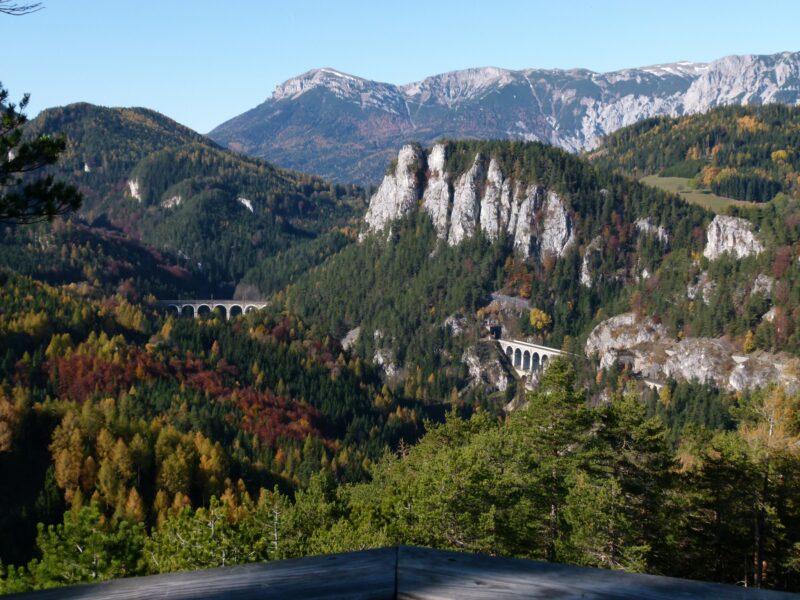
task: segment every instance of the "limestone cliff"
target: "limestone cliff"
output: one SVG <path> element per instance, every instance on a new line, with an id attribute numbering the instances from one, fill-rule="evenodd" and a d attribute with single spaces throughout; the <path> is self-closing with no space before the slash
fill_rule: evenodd
<path id="1" fill-rule="evenodd" d="M 731 216 L 717 215 L 709 225 L 707 229 L 707 242 L 703 255 L 710 260 L 715 260 L 724 254 L 729 253 L 738 259 L 758 254 L 764 250 L 764 246 L 756 237 L 753 232 L 753 225 L 745 219 Z"/>
<path id="2" fill-rule="evenodd" d="M 669 337 L 664 327 L 649 319 L 640 319 L 633 313 L 624 313 L 606 320 L 597 325 L 588 337 L 585 348 L 587 356 L 599 356 L 601 367 L 606 368 L 618 361 L 630 364 L 633 372 L 649 379 L 660 380 L 671 378 L 681 381 L 697 381 L 714 385 L 733 391 L 741 391 L 763 387 L 773 382 L 778 382 L 792 393 L 800 389 L 800 359 L 785 353 L 774 354 L 763 352 L 748 354 L 739 353 L 733 343 L 725 338 L 690 337 L 680 340 Z"/>
<path id="3" fill-rule="evenodd" d="M 428 170 L 430 174 L 423 195 L 423 207 L 430 216 L 436 229 L 439 238 L 444 240 L 447 236 L 450 206 L 450 176 L 445 170 L 445 149 L 443 145 L 435 145 L 428 156 Z"/>
<path id="4" fill-rule="evenodd" d="M 416 175 L 418 165 L 423 159 L 422 152 L 419 147 L 412 145 L 406 145 L 400 150 L 394 172 L 386 175 L 370 203 L 365 220 L 370 230 L 375 231 L 381 230 L 390 222 L 408 213 L 416 207 L 418 195 L 419 184 Z"/>
<path id="5" fill-rule="evenodd" d="M 500 163 L 495 158 L 476 153 L 468 170 L 458 176 L 447 172 L 446 146 L 437 144 L 427 153 L 412 145 L 404 146 L 400 151 L 395 169 L 385 176 L 379 188 L 371 198 L 365 220 L 365 230 L 362 236 L 384 230 L 390 222 L 416 210 L 419 204 L 430 217 L 439 237 L 450 245 L 456 245 L 480 232 L 493 242 L 505 231 L 511 239 L 514 247 L 522 257 L 536 256 L 543 260 L 546 256 L 561 257 L 575 241 L 573 218 L 565 199 L 554 190 L 535 184 L 524 184 L 503 173 Z M 422 181 L 417 180 L 423 171 Z"/>

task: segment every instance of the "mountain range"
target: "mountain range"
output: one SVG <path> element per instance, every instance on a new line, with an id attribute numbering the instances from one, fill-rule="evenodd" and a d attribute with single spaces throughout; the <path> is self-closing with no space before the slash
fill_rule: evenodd
<path id="1" fill-rule="evenodd" d="M 721 105 L 781 103 L 794 105 L 800 103 L 800 51 L 774 54 L 730 56 L 708 63 L 680 62 L 602 73 L 586 70 L 474 68 L 437 75 L 401 86 L 368 80 L 328 68 L 314 69 L 278 85 L 269 99 L 252 109 L 216 127 L 208 135 L 219 144 L 236 151 L 266 159 L 281 166 L 315 173 L 338 182 L 378 183 L 388 163 L 403 143 L 414 140 L 428 146 L 440 139 L 510 139 L 547 142 L 573 152 L 595 149 L 604 135 L 649 117 L 700 113 Z"/>

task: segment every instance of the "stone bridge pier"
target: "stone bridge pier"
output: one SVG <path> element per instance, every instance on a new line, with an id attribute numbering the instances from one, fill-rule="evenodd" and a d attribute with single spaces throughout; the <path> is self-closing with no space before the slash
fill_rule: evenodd
<path id="1" fill-rule="evenodd" d="M 517 340 L 509 340 L 497 339 L 498 343 L 519 375 L 525 375 L 534 372 L 539 372 L 543 370 L 549 361 L 558 356 L 567 356 L 568 353 L 557 349 Z"/>
<path id="2" fill-rule="evenodd" d="M 159 301 L 159 305 L 174 315 L 190 317 L 201 317 L 208 316 L 215 311 L 219 312 L 224 318 L 228 319 L 266 307 L 268 303 L 263 300 L 211 300 L 165 300 Z"/>

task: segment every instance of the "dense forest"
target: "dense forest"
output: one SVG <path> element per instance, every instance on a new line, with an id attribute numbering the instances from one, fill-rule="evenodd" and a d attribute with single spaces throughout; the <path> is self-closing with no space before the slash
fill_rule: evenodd
<path id="1" fill-rule="evenodd" d="M 333 452 L 336 443 L 323 432 L 325 408 L 279 403 L 260 392 L 231 392 L 246 425 L 230 438 L 230 419 L 216 420 L 210 404 L 191 400 L 203 392 L 189 368 L 173 358 L 169 368 L 182 369 L 183 404 L 148 422 L 146 384 L 139 384 L 116 399 L 31 403 L 29 390 L 18 384 L 3 399 L 4 446 L 0 458 L 6 485 L 21 467 L 17 453 L 39 442 L 40 470 L 49 463 L 30 520 L 50 518 L 51 526 L 39 525 L 34 558 L 23 567 L 6 566 L 0 589 L 14 591 L 126 576 L 233 564 L 403 543 L 568 562 L 585 565 L 797 590 L 800 511 L 795 498 L 800 475 L 798 408 L 800 400 L 774 388 L 729 401 L 728 414 L 736 416 L 726 427 L 709 429 L 696 422 L 685 428 L 677 446 L 668 442 L 668 431 L 660 417 L 650 417 L 633 388 L 618 391 L 608 402 L 591 408 L 570 364 L 556 361 L 545 374 L 536 393 L 528 393 L 526 405 L 503 420 L 479 409 L 470 416 L 452 410 L 443 424 L 428 423 L 422 440 L 369 462 L 356 453 Z M 29 436 L 49 420 L 53 438 L 37 438 Z M 269 429 L 285 420 L 277 452 Z M 667 413 L 674 408 L 668 395 L 656 400 Z M 108 341 L 90 337 L 76 352 Z M 207 370 L 203 377 L 205 386 L 220 385 Z"/>
<path id="2" fill-rule="evenodd" d="M 92 227 L 116 232 L 168 256 L 175 266 L 190 273 L 195 295 L 230 296 L 245 273 L 279 252 L 287 252 L 292 246 L 312 241 L 320 235 L 348 229 L 364 205 L 364 191 L 355 186 L 334 185 L 320 178 L 279 169 L 266 162 L 225 151 L 204 137 L 155 112 L 145 109 L 113 109 L 84 104 L 77 104 L 47 110 L 25 125 L 24 137 L 66 135 L 67 145 L 57 165 L 48 168 L 48 172 L 76 186 L 85 197 L 80 213 L 73 217 Z"/>
<path id="3" fill-rule="evenodd" d="M 596 163 L 638 176 L 653 174 L 692 178 L 696 187 L 709 188 L 718 195 L 749 201 L 767 202 L 781 192 L 796 198 L 800 196 L 800 108 L 776 104 L 760 106 L 736 106 L 717 108 L 705 113 L 675 118 L 652 118 L 619 130 L 606 137 L 601 148 L 590 155 Z"/>
<path id="4" fill-rule="evenodd" d="M 84 212 L 52 223 L 2 225 L 0 241 L 0 498 L 0 592 L 11 592 L 122 577 L 397 544 L 413 544 L 800 591 L 800 398 L 774 386 L 737 394 L 695 382 L 666 381 L 660 391 L 647 391 L 628 365 L 601 370 L 581 353 L 587 334 L 598 322 L 627 310 L 656 317 L 674 337 L 726 336 L 744 348 L 800 353 L 800 265 L 800 209 L 790 189 L 762 210 L 733 211 L 751 220 L 766 250 L 746 259 L 704 257 L 705 227 L 714 215 L 616 171 L 538 143 L 447 141 L 447 169 L 457 178 L 479 153 L 522 182 L 536 182 L 560 193 L 573 220 L 576 241 L 562 256 L 521 258 L 504 235 L 492 243 L 480 234 L 448 247 L 423 211 L 412 212 L 381 235 L 357 235 L 365 191 L 286 171 L 229 153 L 151 111 L 74 106 L 44 112 L 29 131 L 68 133 L 66 159 L 52 171 L 87 190 Z M 514 381 L 494 395 L 475 385 L 463 358 L 466 349 L 488 339 L 489 300 L 496 292 L 529 302 L 530 309 L 509 325 L 516 334 L 572 351 L 568 360 L 554 361 L 532 391 Z M 266 309 L 226 320 L 219 313 L 196 319 L 170 317 L 158 310 L 158 297 L 230 292 L 236 287 L 270 297 Z M 688 298 L 686 288 L 702 278 L 713 283 L 706 298 Z M 580 283 L 584 265 L 591 271 L 591 285 Z"/>
<path id="5" fill-rule="evenodd" d="M 55 287 L 5 270 L 0 273 L 3 311 L 0 315 L 0 398 L 2 402 L 0 468 L 4 475 L 0 520 L 6 535 L 0 553 L 5 563 L 30 557 L 37 522 L 53 523 L 65 508 L 97 503 L 108 517 L 158 524 L 173 506 L 206 506 L 212 496 L 221 497 L 229 487 L 255 494 L 262 488 L 290 492 L 323 470 L 337 481 L 359 481 L 386 449 L 418 438 L 424 418 L 439 415 L 438 409 L 395 394 L 382 384 L 374 367 L 344 353 L 336 340 L 308 338 L 304 323 L 290 316 L 271 315 L 229 322 L 213 317 L 207 320 L 165 319 L 145 304 L 132 304 L 119 294 L 92 299 L 73 285 Z"/>

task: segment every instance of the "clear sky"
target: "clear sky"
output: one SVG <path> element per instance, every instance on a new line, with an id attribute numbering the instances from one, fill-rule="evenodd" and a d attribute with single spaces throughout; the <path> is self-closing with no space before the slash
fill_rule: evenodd
<path id="1" fill-rule="evenodd" d="M 80 101 L 110 106 L 147 106 L 203 133 L 267 99 L 277 83 L 315 67 L 327 66 L 363 77 L 394 83 L 406 83 L 442 72 L 476 66 L 563 68 L 582 67 L 600 71 L 682 60 L 709 61 L 730 54 L 762 54 L 800 50 L 800 0 L 694 0 L 688 1 L 580 0 L 426 0 L 308 0 L 43 0 L 44 10 L 24 17 L 0 16 L 0 36 L 3 52 L 0 80 L 15 99 L 28 91 L 32 97 L 28 112 L 31 117 L 43 108 Z"/>

